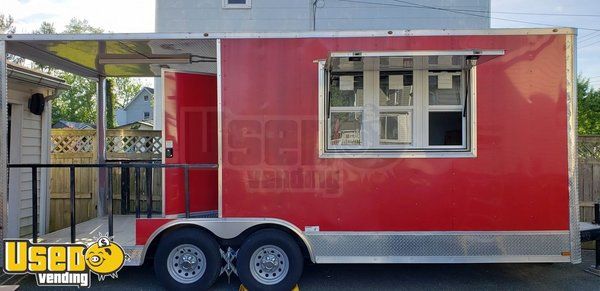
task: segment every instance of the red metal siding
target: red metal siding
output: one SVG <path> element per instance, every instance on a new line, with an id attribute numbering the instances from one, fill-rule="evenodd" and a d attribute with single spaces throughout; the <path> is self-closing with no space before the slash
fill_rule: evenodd
<path id="1" fill-rule="evenodd" d="M 211 163 L 216 164 L 218 159 L 216 106 L 217 102 L 216 89 L 216 76 L 167 71 L 164 74 L 164 110 L 165 140 L 173 142 L 173 157 L 164 159 L 167 164 L 188 163 Z M 190 210 L 194 212 L 216 210 L 218 206 L 217 174 L 216 170 L 195 170 L 191 169 L 189 177 L 190 201 Z M 183 169 L 165 169 L 165 214 L 179 214 L 185 212 L 184 179 Z"/>
<path id="2" fill-rule="evenodd" d="M 306 226 L 318 226 L 324 231 L 380 230 L 389 231 L 568 230 L 567 126 L 566 121 L 565 37 L 560 35 L 532 36 L 491 36 L 283 39 L 222 39 L 223 165 L 223 217 L 273 217 L 290 221 L 302 229 Z M 473 49 L 505 49 L 507 54 L 477 66 L 477 137 L 478 156 L 474 158 L 425 159 L 318 159 L 318 100 L 317 65 L 312 61 L 326 58 L 330 51 L 441 50 Z"/>

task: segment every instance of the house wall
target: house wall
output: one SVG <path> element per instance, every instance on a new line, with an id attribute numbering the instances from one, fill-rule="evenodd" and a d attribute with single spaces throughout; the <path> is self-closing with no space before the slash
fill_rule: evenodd
<path id="1" fill-rule="evenodd" d="M 28 111 L 27 105 L 29 97 L 34 93 L 42 93 L 49 96 L 49 91 L 42 88 L 35 88 L 19 83 L 9 81 L 8 102 L 14 105 L 11 120 L 12 124 L 18 124 L 20 118 L 19 139 L 11 139 L 11 163 L 47 163 L 49 149 L 41 146 L 47 147 L 48 143 L 43 141 L 43 136 L 44 126 L 50 127 L 49 123 L 44 124 L 42 121 L 47 118 L 50 111 L 46 109 L 41 116 L 35 115 Z M 8 215 L 13 219 L 19 218 L 11 222 L 19 224 L 18 232 L 18 236 L 23 237 L 30 237 L 32 233 L 32 206 L 31 169 L 13 169 L 10 173 L 10 177 L 9 184 L 11 188 L 9 198 L 18 197 L 18 216 Z M 48 186 L 44 168 L 38 172 L 38 206 L 43 204 L 39 197 L 47 197 Z M 39 217 L 45 215 L 38 210 Z M 40 220 L 40 230 L 44 229 Z M 20 108 L 19 112 L 15 112 L 15 108 Z"/>
<path id="2" fill-rule="evenodd" d="M 477 14 L 484 16 L 474 16 L 440 10 L 413 7 L 397 2 L 386 2 L 387 4 L 371 4 L 384 1 L 364 1 L 352 2 L 332 0 L 319 1 L 313 11 L 313 0 L 254 0 L 250 9 L 223 9 L 221 0 L 156 0 L 156 32 L 243 32 L 302 31 L 313 30 L 313 14 L 314 16 L 314 30 L 358 30 L 381 29 L 457 29 L 490 28 L 490 21 L 485 12 Z M 422 0 L 419 4 L 445 8 L 490 11 L 490 0 L 451 0 L 442 2 L 435 0 Z"/>
<path id="3" fill-rule="evenodd" d="M 152 94 L 146 90 L 142 90 L 122 111 L 124 113 L 120 113 L 117 110 L 117 117 L 118 125 L 121 125 L 143 120 L 148 119 L 153 119 L 154 115 L 152 104 L 153 100 L 153 94 Z M 144 117 L 144 112 L 149 112 L 150 117 L 146 118 Z M 149 96 L 148 102 L 143 99 L 145 95 Z M 120 122 L 124 120 L 123 124 Z"/>
<path id="4" fill-rule="evenodd" d="M 124 109 L 120 108 L 116 110 L 115 114 L 116 120 L 116 124 L 119 125 L 123 125 L 127 123 L 127 113 Z"/>

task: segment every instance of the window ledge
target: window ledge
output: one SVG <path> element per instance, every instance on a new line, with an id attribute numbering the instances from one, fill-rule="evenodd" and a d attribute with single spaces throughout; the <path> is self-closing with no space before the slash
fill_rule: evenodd
<path id="1" fill-rule="evenodd" d="M 409 151 L 387 152 L 328 152 L 320 153 L 319 158 L 329 159 L 330 158 L 476 158 L 477 154 L 475 150 L 471 150 L 469 151 Z"/>

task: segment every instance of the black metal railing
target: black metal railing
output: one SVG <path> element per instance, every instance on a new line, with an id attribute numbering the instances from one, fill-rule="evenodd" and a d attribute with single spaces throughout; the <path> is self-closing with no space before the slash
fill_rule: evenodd
<path id="1" fill-rule="evenodd" d="M 134 188 L 136 197 L 135 202 L 136 200 L 135 210 L 133 211 L 130 203 L 131 201 L 131 167 L 123 166 L 118 167 L 120 179 L 121 210 L 121 214 L 130 214 L 135 213 L 138 218 L 140 217 L 140 210 L 141 204 L 139 203 L 140 199 L 138 198 L 141 192 L 141 178 L 142 176 L 139 168 L 133 169 L 134 183 Z M 156 163 L 160 164 L 161 160 L 134 160 L 112 159 L 110 160 L 106 160 L 107 163 L 117 163 L 121 165 L 125 165 L 133 163 Z M 146 185 L 153 185 L 153 174 L 146 172 L 144 176 Z M 151 208 L 152 213 L 155 213 L 159 211 L 155 211 L 155 209 Z M 149 207 L 153 207 L 151 203 Z"/>
<path id="2" fill-rule="evenodd" d="M 217 170 L 218 164 L 175 164 L 149 163 L 132 162 L 128 163 L 80 164 L 9 164 L 8 168 L 22 169 L 27 168 L 31 169 L 32 181 L 32 229 L 33 233 L 32 238 L 34 243 L 38 241 L 38 208 L 37 171 L 41 168 L 69 168 L 70 190 L 69 194 L 70 202 L 70 239 L 73 244 L 76 239 L 76 224 L 75 189 L 76 182 L 75 177 L 75 168 L 105 168 L 109 169 L 107 177 L 107 187 L 106 191 L 108 203 L 107 202 L 108 224 L 109 236 L 112 237 L 114 233 L 113 224 L 113 173 L 112 169 L 116 168 L 127 169 L 134 169 L 135 175 L 134 184 L 136 200 L 136 218 L 141 218 L 141 212 L 140 202 L 141 198 L 140 192 L 141 174 L 141 169 L 145 170 L 146 180 L 145 190 L 147 197 L 147 218 L 152 218 L 152 170 L 158 168 L 176 168 L 183 169 L 184 173 L 185 217 L 190 219 L 190 207 L 189 174 L 189 170 Z"/>

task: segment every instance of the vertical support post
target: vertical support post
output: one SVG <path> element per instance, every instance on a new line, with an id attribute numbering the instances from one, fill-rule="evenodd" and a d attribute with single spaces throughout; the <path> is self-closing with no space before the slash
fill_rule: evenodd
<path id="1" fill-rule="evenodd" d="M 107 189 L 108 199 L 107 203 L 108 213 L 108 225 L 109 237 L 113 237 L 113 184 L 113 170 L 112 166 L 107 168 L 108 172 L 108 182 Z"/>
<path id="2" fill-rule="evenodd" d="M 6 140 L 8 129 L 8 104 L 7 100 L 8 96 L 7 87 L 8 83 L 7 76 L 6 53 L 6 42 L 0 39 L 0 139 Z M 7 166 L 8 162 L 8 142 L 0 143 L 0 185 L 3 185 L 0 188 L 0 242 L 3 241 L 6 227 L 7 217 L 7 204 L 8 178 L 8 170 Z M 0 243 L 0 266 L 3 270 L 4 262 L 4 243 Z"/>
<path id="3" fill-rule="evenodd" d="M 37 194 L 38 196 L 37 185 L 37 166 L 36 168 L 35 166 L 31 168 L 32 174 L 31 173 L 32 181 L 32 233 L 33 243 L 37 243 L 38 233 L 38 199 Z"/>
<path id="4" fill-rule="evenodd" d="M 130 172 L 128 167 L 121 167 L 120 169 L 121 183 L 121 214 L 128 214 L 130 210 L 130 181 L 129 176 L 130 178 L 129 172 Z M 124 164 L 129 162 L 124 161 L 120 163 Z"/>
<path id="5" fill-rule="evenodd" d="M 146 167 L 146 172 L 145 170 L 146 178 L 146 185 L 147 205 L 147 218 L 151 218 L 152 216 L 152 167 Z"/>
<path id="6" fill-rule="evenodd" d="M 186 165 L 184 168 L 184 176 L 185 182 L 184 180 L 185 192 L 185 216 L 186 218 L 190 218 L 190 201 L 189 182 L 189 166 Z"/>
<path id="7" fill-rule="evenodd" d="M 76 237 L 76 208 L 75 189 L 76 191 L 75 184 L 75 167 L 71 165 L 70 170 L 70 227 L 71 243 L 75 243 Z"/>
<path id="8" fill-rule="evenodd" d="M 134 183 L 136 199 L 136 218 L 140 218 L 141 214 L 141 207 L 140 202 L 141 204 L 140 193 L 140 168 L 136 166 L 135 169 L 135 174 Z"/>
<path id="9" fill-rule="evenodd" d="M 106 161 L 106 148 L 105 144 L 106 138 L 106 104 L 105 77 L 100 76 L 98 79 L 97 89 L 97 123 L 96 135 L 97 147 L 97 158 L 99 164 L 104 164 Z M 97 213 L 99 217 L 104 216 L 107 210 L 106 205 L 106 179 L 107 169 L 104 167 L 98 167 L 98 202 Z"/>

